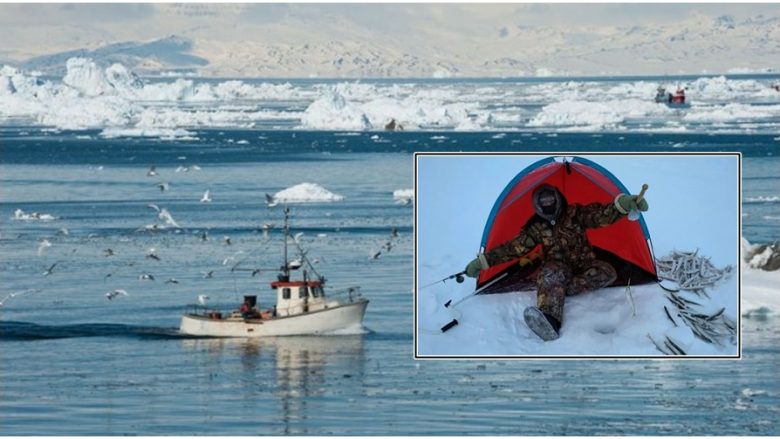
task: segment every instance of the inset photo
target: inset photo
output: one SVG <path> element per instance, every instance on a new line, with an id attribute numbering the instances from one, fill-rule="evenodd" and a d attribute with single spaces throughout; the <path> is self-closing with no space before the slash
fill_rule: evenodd
<path id="1" fill-rule="evenodd" d="M 687 154 L 511 154 L 421 153 L 415 154 L 415 359 L 496 358 L 712 358 L 735 359 L 741 356 L 740 311 L 740 193 L 741 156 L 736 153 Z"/>

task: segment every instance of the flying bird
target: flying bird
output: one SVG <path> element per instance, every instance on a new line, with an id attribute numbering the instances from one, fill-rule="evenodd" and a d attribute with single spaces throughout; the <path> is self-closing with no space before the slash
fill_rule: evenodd
<path id="1" fill-rule="evenodd" d="M 205 306 L 208 300 L 209 300 L 209 296 L 204 294 L 200 294 L 197 299 L 199 304 L 203 306 Z"/>
<path id="2" fill-rule="evenodd" d="M 59 262 L 56 262 L 53 264 L 42 273 L 44 277 L 45 276 L 49 276 L 51 273 L 52 275 L 53 270 L 55 267 Z"/>
<path id="3" fill-rule="evenodd" d="M 153 209 L 154 210 L 158 212 L 160 212 L 160 210 L 159 206 L 153 203 L 149 203 L 151 204 L 147 204 L 147 208 Z"/>
<path id="4" fill-rule="evenodd" d="M 104 256 L 107 257 L 113 256 L 115 255 L 114 251 L 110 248 L 108 248 L 103 251 L 104 252 Z"/>
<path id="5" fill-rule="evenodd" d="M 153 275 L 151 274 L 144 273 L 144 274 L 139 275 L 138 279 L 141 280 L 149 280 L 154 281 L 155 279 Z"/>
<path id="6" fill-rule="evenodd" d="M 208 203 L 212 201 L 212 200 L 210 197 L 210 191 L 208 190 L 206 190 L 202 196 L 200 200 L 201 203 Z"/>
<path id="7" fill-rule="evenodd" d="M 373 253 L 372 253 L 370 257 L 370 259 L 375 260 L 379 258 L 381 256 L 382 252 L 381 251 L 377 251 Z"/>
<path id="8" fill-rule="evenodd" d="M 158 174 L 156 170 L 156 166 L 155 165 L 151 165 L 147 173 L 147 176 L 150 177 L 158 176 Z"/>
<path id="9" fill-rule="evenodd" d="M 162 192 L 166 192 L 164 191 L 169 190 L 170 186 L 169 183 L 165 182 L 160 182 L 162 183 L 158 183 L 157 186 L 160 190 Z"/>
<path id="10" fill-rule="evenodd" d="M 175 284 L 179 284 L 179 281 L 172 277 L 165 281 L 165 284 L 169 284 L 170 283 Z"/>
<path id="11" fill-rule="evenodd" d="M 268 208 L 270 208 L 275 207 L 278 203 L 278 202 L 275 197 L 267 193 L 265 195 L 265 200 Z"/>
<path id="12" fill-rule="evenodd" d="M 391 237 L 394 238 L 399 236 L 398 229 L 395 227 L 393 227 L 391 231 Z"/>
<path id="13" fill-rule="evenodd" d="M 169 211 L 165 208 L 161 208 L 160 212 L 158 213 L 158 217 L 160 220 L 164 220 L 167 225 L 170 225 L 177 228 L 181 228 L 178 224 L 173 218 Z"/>
<path id="14" fill-rule="evenodd" d="M 149 258 L 159 261 L 160 260 L 159 256 L 156 255 L 156 249 L 154 248 L 150 248 L 147 253 L 146 257 Z"/>
<path id="15" fill-rule="evenodd" d="M 207 231 L 203 231 L 200 236 L 201 241 L 205 242 L 206 241 L 208 240 L 208 233 Z"/>
<path id="16" fill-rule="evenodd" d="M 226 236 L 223 238 L 225 245 L 232 245 L 232 242 L 230 237 L 228 236 Z"/>
<path id="17" fill-rule="evenodd" d="M 42 291 L 39 289 L 29 289 L 22 291 L 18 291 L 9 293 L 6 297 L 1 300 L 0 301 L 0 307 L 4 306 L 7 301 L 12 298 L 21 296 L 30 293 L 36 293 Z"/>
<path id="18" fill-rule="evenodd" d="M 295 270 L 299 268 L 303 265 L 303 261 L 299 258 L 288 262 L 287 267 L 290 270 Z"/>
<path id="19" fill-rule="evenodd" d="M 108 300 L 112 300 L 117 297 L 121 295 L 124 296 L 128 296 L 128 292 L 126 290 L 122 289 L 116 289 L 116 290 L 106 293 L 106 296 Z"/>
<path id="20" fill-rule="evenodd" d="M 51 242 L 47 240 L 49 239 L 44 238 L 39 241 L 38 252 L 38 256 L 41 256 L 44 249 L 45 249 L 52 246 Z"/>
<path id="21" fill-rule="evenodd" d="M 214 270 L 210 270 L 212 271 L 205 272 L 201 272 L 202 275 L 203 273 L 203 278 L 212 278 L 213 276 Z"/>

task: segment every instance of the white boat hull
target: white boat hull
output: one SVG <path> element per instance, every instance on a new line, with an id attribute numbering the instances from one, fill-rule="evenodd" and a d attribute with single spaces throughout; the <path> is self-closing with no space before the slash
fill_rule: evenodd
<path id="1" fill-rule="evenodd" d="M 185 335 L 215 337 L 262 337 L 304 335 L 315 335 L 333 332 L 360 324 L 363 319 L 369 300 L 360 300 L 355 302 L 296 315 L 266 319 L 242 319 L 238 318 L 216 319 L 194 314 L 185 314 L 182 318 L 179 331 Z"/>

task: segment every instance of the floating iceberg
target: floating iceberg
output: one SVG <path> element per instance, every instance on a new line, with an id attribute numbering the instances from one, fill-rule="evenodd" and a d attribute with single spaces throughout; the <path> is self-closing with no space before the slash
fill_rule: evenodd
<path id="1" fill-rule="evenodd" d="M 50 214 L 34 212 L 27 214 L 21 209 L 15 209 L 13 220 L 32 221 L 45 221 L 54 220 L 57 218 Z"/>
<path id="2" fill-rule="evenodd" d="M 332 193 L 318 184 L 310 183 L 301 183 L 276 193 L 273 197 L 277 202 L 286 203 L 330 202 L 341 201 L 345 198 L 340 195 Z"/>
<path id="3" fill-rule="evenodd" d="M 397 204 L 403 204 L 405 205 L 414 202 L 414 189 L 398 189 L 393 192 L 393 197 Z"/>

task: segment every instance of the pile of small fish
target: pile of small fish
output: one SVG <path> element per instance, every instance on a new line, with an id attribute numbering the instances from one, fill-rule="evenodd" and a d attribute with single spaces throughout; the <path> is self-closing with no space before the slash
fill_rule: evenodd
<path id="1" fill-rule="evenodd" d="M 708 287 L 712 287 L 732 274 L 732 266 L 727 266 L 722 269 L 718 269 L 711 263 L 709 259 L 698 255 L 698 250 L 691 252 L 675 251 L 668 255 L 656 260 L 657 270 L 659 278 L 673 281 L 677 283 L 681 289 L 691 291 L 699 295 L 707 295 L 704 289 Z"/>
<path id="2" fill-rule="evenodd" d="M 676 317 L 688 326 L 696 337 L 706 342 L 722 346 L 725 339 L 732 343 L 736 343 L 736 322 L 727 316 L 723 307 L 712 314 L 706 314 L 694 307 L 702 307 L 701 303 L 685 297 L 680 291 L 683 290 L 692 292 L 698 296 L 709 298 L 705 288 L 714 286 L 731 275 L 733 271 L 731 265 L 719 270 L 712 264 L 709 259 L 698 255 L 698 250 L 693 252 L 674 251 L 662 258 L 657 259 L 657 270 L 659 278 L 676 282 L 679 286 L 678 290 L 664 288 L 666 297 L 674 307 L 664 307 L 664 311 L 667 317 L 676 327 L 679 323 Z M 662 346 L 648 335 L 658 350 L 666 355 L 687 355 L 678 345 L 667 336 Z"/>

